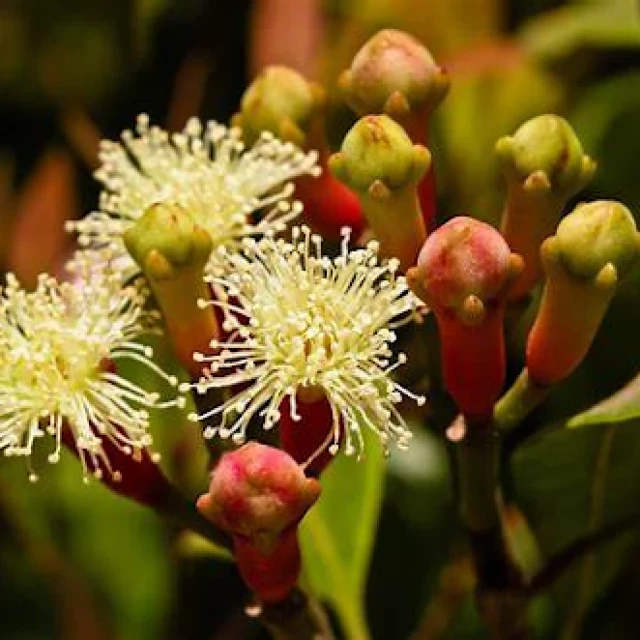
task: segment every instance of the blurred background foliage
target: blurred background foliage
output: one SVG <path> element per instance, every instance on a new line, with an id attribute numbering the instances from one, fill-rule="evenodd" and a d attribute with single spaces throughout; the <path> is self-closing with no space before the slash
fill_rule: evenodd
<path id="1" fill-rule="evenodd" d="M 452 74 L 452 91 L 435 118 L 432 139 L 442 216 L 464 212 L 498 224 L 503 193 L 492 151 L 495 141 L 533 115 L 552 110 L 568 117 L 600 169 L 582 198 L 613 197 L 640 212 L 640 23 L 637 0 L 359 0 L 227 2 L 216 0 L 5 0 L 0 6 L 0 261 L 31 285 L 41 270 L 58 270 L 72 247 L 62 225 L 96 206 L 98 190 L 91 177 L 100 137 L 116 138 L 141 110 L 172 130 L 181 127 L 191 114 L 228 121 L 251 74 L 270 61 L 289 64 L 334 88 L 335 78 L 367 37 L 381 27 L 398 27 L 417 35 Z M 247 597 L 233 566 L 195 536 L 187 536 L 95 483 L 83 486 L 78 462 L 70 456 L 47 470 L 41 482 L 30 486 L 23 462 L 3 459 L 0 470 L 0 637 L 10 639 L 193 639 L 261 637 L 263 632 L 242 613 Z M 484 638 L 472 604 L 473 579 L 463 536 L 456 523 L 446 446 L 434 418 L 414 416 L 415 438 L 409 453 L 393 455 L 386 466 L 375 451 L 358 468 L 349 460 L 339 461 L 327 475 L 323 501 L 305 522 L 304 551 L 308 566 L 303 580 L 328 602 L 349 638 L 362 638 L 368 626 L 374 639 L 406 639 L 419 624 L 423 638 Z M 640 269 L 623 284 L 585 364 L 529 419 L 524 432 L 538 431 L 533 438 L 510 442 L 505 471 L 508 526 L 518 553 L 533 568 L 586 533 L 640 517 L 640 381 L 629 387 L 625 396 L 593 413 L 576 416 L 634 379 L 640 360 Z M 628 531 L 572 564 L 535 603 L 533 614 L 539 638 L 637 638 L 636 604 L 640 595 L 640 540 Z M 206 484 L 207 454 L 196 430 L 170 411 L 154 420 L 154 434 L 167 472 L 186 494 L 194 497 Z M 331 92 L 332 126 L 336 141 L 354 118 Z M 521 365 L 523 327 L 509 335 L 514 375 Z"/>

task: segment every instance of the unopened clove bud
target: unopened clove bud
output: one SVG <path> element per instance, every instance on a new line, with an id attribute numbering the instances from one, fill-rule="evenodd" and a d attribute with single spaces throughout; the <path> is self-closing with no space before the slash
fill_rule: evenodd
<path id="1" fill-rule="evenodd" d="M 561 217 L 567 201 L 587 184 L 595 171 L 595 163 L 584 153 L 580 142 L 569 124 L 559 116 L 548 114 L 533 118 L 522 125 L 513 136 L 502 137 L 496 145 L 496 153 L 507 183 L 507 194 L 502 223 L 502 232 L 511 249 L 523 257 L 525 265 L 522 274 L 513 284 L 509 293 L 509 299 L 516 300 L 526 296 L 541 278 L 540 247 L 543 241 L 553 233 Z"/>
<path id="2" fill-rule="evenodd" d="M 330 170 L 342 181 L 357 193 L 368 221 L 381 246 L 381 254 L 387 257 L 394 257 L 400 260 L 401 269 L 405 270 L 414 264 L 419 251 L 426 237 L 426 232 L 419 206 L 416 189 L 418 183 L 430 166 L 431 156 L 425 147 L 413 144 L 403 128 L 388 116 L 365 116 L 355 124 L 344 139 L 341 151 L 330 158 Z"/>
<path id="3" fill-rule="evenodd" d="M 637 262 L 640 255 L 640 238 L 632 215 L 628 209 L 620 203 L 609 201 L 598 201 L 579 205 L 574 211 L 562 220 L 555 235 L 545 240 L 541 249 L 542 261 L 547 277 L 539 310 L 527 341 L 526 364 L 530 378 L 539 385 L 549 385 L 564 379 L 581 363 L 590 347 L 620 280 Z"/>
<path id="4" fill-rule="evenodd" d="M 175 352 L 184 367 L 194 376 L 200 375 L 201 365 L 194 360 L 193 353 L 208 351 L 211 340 L 218 337 L 219 328 L 212 308 L 198 301 L 211 299 L 209 289 L 203 279 L 203 272 L 212 250 L 212 242 L 208 233 L 194 222 L 186 210 L 175 204 L 163 203 L 150 206 L 145 212 L 124 235 L 124 242 L 133 259 L 137 262 L 147 279 L 162 311 Z"/>
<path id="5" fill-rule="evenodd" d="M 286 598 L 295 586 L 300 573 L 300 552 L 297 537 L 297 525 L 320 495 L 320 485 L 315 479 L 307 478 L 299 465 L 284 451 L 255 442 L 249 442 L 237 450 L 223 455 L 212 473 L 209 491 L 198 499 L 197 508 L 207 519 L 232 536 L 236 558 L 241 575 L 246 583 L 262 602 L 278 602 Z"/>
<path id="6" fill-rule="evenodd" d="M 504 384 L 506 363 L 503 330 L 503 321 L 506 292 L 510 284 L 522 269 L 522 259 L 512 252 L 499 232 L 489 225 L 468 217 L 458 217 L 451 220 L 430 235 L 420 253 L 416 267 L 409 270 L 407 276 L 413 292 L 428 304 L 435 314 L 440 331 L 442 366 L 445 386 L 464 415 L 472 421 L 488 421 Z"/>

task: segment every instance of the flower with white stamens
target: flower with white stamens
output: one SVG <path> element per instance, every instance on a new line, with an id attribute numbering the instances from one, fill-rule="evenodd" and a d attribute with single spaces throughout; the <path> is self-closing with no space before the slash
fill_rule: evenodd
<path id="1" fill-rule="evenodd" d="M 156 126 L 150 126 L 148 115 L 142 114 L 138 119 L 135 133 L 129 130 L 123 133 L 121 142 L 103 140 L 99 156 L 101 164 L 95 176 L 104 185 L 99 209 L 82 220 L 69 223 L 68 228 L 79 233 L 79 242 L 85 246 L 109 246 L 119 255 L 127 255 L 123 242 L 123 234 L 153 204 L 167 202 L 181 205 L 193 218 L 194 222 L 210 234 L 214 248 L 210 263 L 220 265 L 221 255 L 216 248 L 237 249 L 244 238 L 282 231 L 302 210 L 300 203 L 288 200 L 293 192 L 292 179 L 305 174 L 318 175 L 317 152 L 305 153 L 291 143 L 284 143 L 266 131 L 253 146 L 246 148 L 241 139 L 241 131 L 210 121 L 204 124 L 196 118 L 191 118 L 181 133 L 170 133 Z M 132 275 L 140 271 L 130 258 L 126 263 L 125 275 Z"/>
<path id="2" fill-rule="evenodd" d="M 205 429 L 205 436 L 221 435 L 243 443 L 249 421 L 256 415 L 261 416 L 265 430 L 278 422 L 282 401 L 288 397 L 292 419 L 297 420 L 296 398 L 299 393 L 322 393 L 330 405 L 333 417 L 328 447 L 331 453 L 336 453 L 343 437 L 345 454 L 363 452 L 362 427 L 368 427 L 378 434 L 385 448 L 390 440 L 395 440 L 399 447 L 406 447 L 411 434 L 396 405 L 407 395 L 422 405 L 424 398 L 413 394 L 391 378 L 391 371 L 407 360 L 403 353 L 394 358 L 390 346 L 396 339 L 395 328 L 411 319 L 414 309 L 414 299 L 403 276 L 396 276 L 397 261 L 379 262 L 376 243 L 370 243 L 366 248 L 349 250 L 349 233 L 345 229 L 340 254 L 334 259 L 321 255 L 321 238 L 303 227 L 293 229 L 292 244 L 269 236 L 259 241 L 246 240 L 244 254 L 229 255 L 232 272 L 224 277 L 210 276 L 209 280 L 225 290 L 227 296 L 209 303 L 227 310 L 227 328 L 231 333 L 225 341 L 211 345 L 218 350 L 212 355 L 195 354 L 196 359 L 207 364 L 207 373 L 194 387 L 203 393 L 212 388 L 240 386 L 240 390 L 223 404 L 201 415 L 191 415 L 192 420 L 221 416 L 221 424 Z"/>
<path id="3" fill-rule="evenodd" d="M 0 298 L 0 449 L 7 456 L 31 456 L 37 439 L 52 440 L 49 462 L 57 463 L 65 431 L 70 435 L 84 467 L 85 478 L 91 469 L 99 476 L 104 468 L 118 478 L 117 470 L 112 468 L 103 446 L 107 440 L 124 453 L 133 454 L 152 443 L 149 428 L 149 409 L 180 405 L 183 399 L 162 401 L 158 392 L 147 390 L 117 374 L 117 366 L 120 361 L 131 360 L 141 364 L 166 384 L 176 387 L 177 380 L 163 372 L 152 360 L 152 348 L 136 341 L 139 335 L 148 330 L 154 319 L 143 307 L 144 297 L 140 285 L 123 287 L 118 273 L 105 267 L 103 256 L 88 252 L 78 254 L 73 263 L 75 281 L 62 283 L 47 275 L 41 275 L 34 291 L 24 291 L 13 274 L 9 274 Z"/>

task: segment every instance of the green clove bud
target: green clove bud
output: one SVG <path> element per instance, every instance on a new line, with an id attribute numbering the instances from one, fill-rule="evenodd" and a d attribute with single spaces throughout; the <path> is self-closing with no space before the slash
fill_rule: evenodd
<path id="1" fill-rule="evenodd" d="M 403 128 L 387 115 L 362 117 L 349 131 L 343 142 L 341 150 L 330 158 L 329 168 L 336 177 L 356 192 L 369 224 L 380 242 L 382 256 L 399 258 L 403 270 L 413 265 L 426 236 L 425 228 L 417 198 L 417 185 L 430 166 L 431 157 L 427 147 L 413 144 Z"/>
<path id="2" fill-rule="evenodd" d="M 243 136 L 249 145 L 258 140 L 263 131 L 270 131 L 280 139 L 291 142 L 301 147 L 308 147 L 307 137 L 313 120 L 321 109 L 324 102 L 324 91 L 319 85 L 310 82 L 297 72 L 284 66 L 273 65 L 265 68 L 246 90 L 242 98 L 240 112 L 235 115 L 232 122 L 243 130 Z"/>
<path id="3" fill-rule="evenodd" d="M 163 203 L 151 205 L 124 235 L 124 241 L 128 251 L 146 276 L 162 312 L 176 354 L 185 368 L 194 376 L 199 376 L 201 366 L 193 360 L 193 352 L 207 352 L 212 339 L 219 337 L 219 328 L 211 306 L 205 307 L 200 301 L 210 299 L 210 291 L 203 279 L 203 272 L 212 250 L 212 241 L 207 231 L 193 222 L 191 216 L 178 204 Z"/>
<path id="4" fill-rule="evenodd" d="M 561 222 L 555 235 L 545 240 L 541 249 L 542 261 L 547 277 L 539 310 L 527 341 L 526 360 L 529 377 L 539 385 L 549 385 L 564 379 L 582 362 L 593 340 L 621 278 L 636 264 L 640 255 L 640 238 L 632 215 L 628 209 L 620 203 L 609 201 L 597 201 L 587 204 L 581 204 Z"/>
<path id="5" fill-rule="evenodd" d="M 522 125 L 514 135 L 501 138 L 496 145 L 496 154 L 507 183 L 507 194 L 502 223 L 502 232 L 512 250 L 521 255 L 525 262 L 525 268 L 510 290 L 509 297 L 513 300 L 520 299 L 529 293 L 541 277 L 540 247 L 543 241 L 554 232 L 567 201 L 586 185 L 595 171 L 595 163 L 584 153 L 580 142 L 569 124 L 559 116 L 547 114 L 533 118 Z"/>

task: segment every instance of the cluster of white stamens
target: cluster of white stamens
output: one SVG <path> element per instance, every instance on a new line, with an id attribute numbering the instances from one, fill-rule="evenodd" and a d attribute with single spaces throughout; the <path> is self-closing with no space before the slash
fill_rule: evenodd
<path id="1" fill-rule="evenodd" d="M 335 455 L 343 435 L 345 454 L 361 453 L 363 446 L 362 425 L 371 428 L 379 435 L 385 447 L 391 438 L 401 447 L 406 446 L 411 434 L 396 406 L 405 395 L 423 404 L 424 398 L 411 393 L 391 378 L 390 373 L 407 359 L 403 353 L 394 359 L 390 345 L 397 338 L 393 330 L 410 319 L 414 308 L 412 296 L 403 277 L 395 275 L 397 260 L 379 263 L 376 242 L 363 249 L 349 250 L 349 232 L 345 230 L 339 256 L 332 259 L 321 254 L 321 238 L 303 227 L 293 229 L 292 243 L 269 236 L 259 241 L 246 240 L 244 254 L 228 255 L 233 271 L 224 277 L 211 276 L 207 279 L 225 292 L 223 298 L 209 302 L 226 310 L 225 330 L 230 334 L 226 340 L 212 343 L 215 355 L 195 354 L 196 359 L 207 364 L 206 375 L 194 386 L 201 394 L 212 388 L 243 385 L 243 389 L 219 406 L 201 415 L 190 416 L 193 421 L 221 415 L 221 425 L 205 428 L 205 436 L 231 437 L 238 442 L 244 441 L 248 424 L 254 415 L 262 417 L 265 430 L 279 421 L 282 400 L 289 397 L 292 419 L 298 420 L 296 396 L 302 391 L 322 392 L 331 406 L 333 417 L 331 436 L 326 445 Z"/>
<path id="2" fill-rule="evenodd" d="M 163 372 L 152 360 L 152 349 L 134 340 L 148 328 L 152 319 L 143 308 L 144 299 L 139 286 L 124 287 L 118 275 L 101 259 L 87 253 L 78 255 L 73 264 L 76 278 L 75 282 L 59 283 L 52 276 L 42 275 L 34 292 L 24 291 L 11 273 L 0 299 L 0 449 L 8 456 L 31 456 L 36 439 L 51 437 L 52 447 L 48 460 L 57 463 L 65 431 L 71 437 L 84 467 L 85 477 L 91 470 L 99 477 L 104 469 L 118 479 L 117 470 L 112 468 L 104 446 L 108 443 L 126 454 L 133 454 L 151 444 L 148 409 L 181 405 L 181 399 L 161 401 L 158 393 L 148 391 L 115 372 L 118 361 L 127 359 L 141 363 L 166 383 L 176 387 L 177 380 Z M 36 481 L 37 477 L 32 471 L 31 478 Z"/>
<path id="3" fill-rule="evenodd" d="M 124 233 L 153 203 L 166 202 L 179 204 L 193 216 L 195 222 L 210 233 L 215 248 L 238 249 L 243 238 L 281 231 L 301 212 L 301 204 L 288 201 L 293 192 L 292 179 L 304 174 L 318 175 L 316 152 L 304 153 L 293 144 L 283 142 L 266 132 L 251 148 L 246 148 L 241 139 L 241 131 L 210 121 L 203 125 L 197 118 L 192 118 L 181 133 L 170 133 L 156 126 L 149 126 L 149 117 L 143 114 L 138 117 L 136 132 L 124 131 L 121 142 L 103 141 L 100 152 L 101 166 L 95 175 L 105 188 L 101 195 L 100 209 L 80 221 L 70 223 L 68 228 L 79 232 L 79 241 L 85 246 L 109 246 L 118 253 L 126 255 L 122 238 Z M 221 254 L 214 250 L 211 263 L 220 265 Z M 129 260 L 127 275 L 137 272 L 135 264 Z"/>

